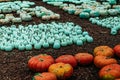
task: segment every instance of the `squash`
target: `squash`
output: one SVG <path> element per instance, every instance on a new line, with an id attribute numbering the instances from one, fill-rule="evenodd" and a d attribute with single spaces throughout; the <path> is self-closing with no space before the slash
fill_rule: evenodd
<path id="1" fill-rule="evenodd" d="M 57 80 L 57 78 L 55 74 L 53 73 L 48 72 L 44 72 L 42 73 L 36 73 L 32 79 L 33 80 Z"/>
<path id="2" fill-rule="evenodd" d="M 47 71 L 50 65 L 54 63 L 54 58 L 52 56 L 45 54 L 41 54 L 30 58 L 28 62 L 28 66 L 31 70 L 39 72 Z"/>
<path id="3" fill-rule="evenodd" d="M 117 63 L 117 60 L 113 58 L 105 56 L 96 56 L 94 59 L 94 65 L 95 63 L 96 67 L 101 68 L 105 66 L 110 64 L 114 64 Z"/>
<path id="4" fill-rule="evenodd" d="M 51 65 L 50 66 L 48 70 L 48 71 L 53 73 L 57 75 L 56 76 L 59 78 L 57 79 L 65 80 L 65 79 L 70 77 L 73 73 L 73 68 L 70 64 L 66 64 L 61 62 L 59 63 L 55 63 Z"/>

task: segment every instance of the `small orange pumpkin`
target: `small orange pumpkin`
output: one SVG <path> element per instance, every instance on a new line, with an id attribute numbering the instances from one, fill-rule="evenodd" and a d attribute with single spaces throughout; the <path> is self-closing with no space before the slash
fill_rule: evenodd
<path id="1" fill-rule="evenodd" d="M 114 50 L 108 46 L 99 46 L 95 48 L 94 51 L 94 56 L 98 56 L 99 55 L 104 56 L 113 57 L 114 55 Z"/>
<path id="2" fill-rule="evenodd" d="M 55 63 L 51 65 L 50 66 L 48 70 L 48 71 L 53 73 L 57 75 L 56 76 L 58 77 L 58 79 L 64 80 L 72 75 L 73 71 L 73 67 L 69 64 L 66 64 L 61 62 L 59 63 Z"/>
<path id="3" fill-rule="evenodd" d="M 88 53 L 76 53 L 78 54 L 74 54 L 76 55 L 74 56 L 78 63 L 82 65 L 87 65 L 91 63 L 92 63 L 93 59 L 93 55 L 92 55 Z"/>
<path id="4" fill-rule="evenodd" d="M 33 76 L 32 80 L 57 80 L 57 78 L 55 74 L 53 73 L 48 72 L 45 72 L 41 73 L 36 73 L 34 77 Z"/>
<path id="5" fill-rule="evenodd" d="M 118 64 L 111 64 L 109 65 L 108 65 L 102 68 L 99 72 L 99 77 L 103 80 L 117 80 L 115 79 L 120 78 L 120 65 Z"/>
<path id="6" fill-rule="evenodd" d="M 101 68 L 105 66 L 110 64 L 114 64 L 117 63 L 117 60 L 113 58 L 105 56 L 96 56 L 94 59 L 94 65 L 95 63 L 96 67 Z"/>
<path id="7" fill-rule="evenodd" d="M 45 54 L 41 54 L 30 58 L 30 60 L 28 62 L 28 66 L 31 70 L 39 72 L 43 72 L 48 70 L 49 66 L 54 63 L 54 58 L 52 56 Z"/>
<path id="8" fill-rule="evenodd" d="M 71 65 L 72 67 L 76 67 L 77 63 L 77 62 L 74 56 L 70 55 L 69 55 L 65 54 L 67 55 L 62 55 L 56 58 L 55 61 L 56 62 L 58 63 L 59 62 L 67 63 Z"/>

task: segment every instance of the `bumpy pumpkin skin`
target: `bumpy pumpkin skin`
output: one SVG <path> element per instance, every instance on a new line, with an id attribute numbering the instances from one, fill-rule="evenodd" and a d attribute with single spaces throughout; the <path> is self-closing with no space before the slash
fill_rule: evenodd
<path id="1" fill-rule="evenodd" d="M 116 55 L 120 58 L 120 44 L 116 45 L 113 49 Z"/>
<path id="2" fill-rule="evenodd" d="M 94 59 L 94 65 L 95 63 L 96 67 L 101 68 L 107 65 L 112 64 L 116 64 L 117 62 L 117 60 L 116 59 L 104 56 L 96 56 Z"/>
<path id="3" fill-rule="evenodd" d="M 69 64 L 67 64 L 60 62 L 61 63 L 57 63 L 50 65 L 50 66 L 48 70 L 48 71 L 53 73 L 57 75 L 56 76 L 59 78 L 57 79 L 65 80 L 65 79 L 70 77 L 72 75 L 73 71 L 73 67 Z"/>
<path id="4" fill-rule="evenodd" d="M 61 55 L 63 56 L 58 56 L 60 57 L 56 58 L 55 62 L 58 62 L 56 63 L 60 62 L 67 63 L 71 65 L 72 67 L 76 67 L 77 63 L 77 62 L 74 56 L 70 55 Z"/>
<path id="5" fill-rule="evenodd" d="M 76 53 L 78 54 L 74 54 L 76 55 L 74 56 L 78 63 L 82 65 L 88 65 L 93 62 L 93 55 L 92 55 L 88 53 Z"/>
<path id="6" fill-rule="evenodd" d="M 45 54 L 41 54 L 30 58 L 30 60 L 28 62 L 28 66 L 31 70 L 39 72 L 43 72 L 48 70 L 49 66 L 54 63 L 54 58 L 52 56 Z"/>
<path id="7" fill-rule="evenodd" d="M 99 72 L 99 77 L 103 80 L 115 80 L 116 78 L 120 78 L 120 73 L 119 75 L 120 71 L 120 65 L 118 64 L 112 64 L 108 65 L 102 68 Z"/>
<path id="8" fill-rule="evenodd" d="M 99 46 L 95 48 L 94 51 L 94 56 L 98 56 L 99 55 L 104 56 L 113 57 L 114 55 L 114 50 L 108 46 Z"/>
<path id="9" fill-rule="evenodd" d="M 32 80 L 57 80 L 57 78 L 55 74 L 53 73 L 48 72 L 44 72 L 42 73 L 38 73 L 34 76 Z"/>

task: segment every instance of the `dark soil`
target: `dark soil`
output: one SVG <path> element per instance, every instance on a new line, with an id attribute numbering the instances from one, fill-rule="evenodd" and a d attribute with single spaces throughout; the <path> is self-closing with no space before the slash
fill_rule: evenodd
<path id="1" fill-rule="evenodd" d="M 27 62 L 31 56 L 33 56 L 42 53 L 46 53 L 51 55 L 55 58 L 63 54 L 71 54 L 73 55 L 79 52 L 88 52 L 92 54 L 93 53 L 93 49 L 97 46 L 103 45 L 107 45 L 113 48 L 116 44 L 120 43 L 120 30 L 117 35 L 113 36 L 114 35 L 110 35 L 110 31 L 109 29 L 100 27 L 96 25 L 91 24 L 88 20 L 80 19 L 78 16 L 70 15 L 57 7 L 54 7 L 46 4 L 41 1 L 29 0 L 36 2 L 37 5 L 45 6 L 45 7 L 54 11 L 55 12 L 60 14 L 61 15 L 61 19 L 56 21 L 63 22 L 71 21 L 74 22 L 74 23 L 79 25 L 83 28 L 84 32 L 85 30 L 89 32 L 92 37 L 94 38 L 94 42 L 92 43 L 87 43 L 82 46 L 79 46 L 73 45 L 65 47 L 61 47 L 60 49 L 56 50 L 49 48 L 45 49 L 43 48 L 39 50 L 26 51 L 22 51 L 14 50 L 11 52 L 0 51 L 0 80 L 31 80 L 31 79 L 35 73 L 30 70 L 29 69 L 27 66 Z M 99 69 L 95 67 L 95 66 L 92 62 L 92 64 L 88 66 L 84 66 L 78 65 L 74 70 L 74 72 L 72 76 L 68 79 L 65 80 L 99 80 L 98 73 Z M 51 21 L 42 21 L 41 19 L 35 18 L 34 17 L 33 21 L 29 22 L 23 22 L 23 25 L 30 24 L 34 24 L 34 22 L 39 23 L 44 22 L 44 23 L 49 22 Z M 116 57 L 119 63 L 119 58 Z"/>

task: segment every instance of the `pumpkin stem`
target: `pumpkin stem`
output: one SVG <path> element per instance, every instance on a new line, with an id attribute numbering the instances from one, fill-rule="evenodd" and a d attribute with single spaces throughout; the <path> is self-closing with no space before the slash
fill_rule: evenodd
<path id="1" fill-rule="evenodd" d="M 104 59 L 110 59 L 112 57 L 107 57 Z"/>
<path id="2" fill-rule="evenodd" d="M 105 71 L 108 72 L 111 70 L 111 69 L 110 68 Z"/>
<path id="3" fill-rule="evenodd" d="M 44 60 L 45 59 L 39 58 L 39 61 L 43 62 Z"/>
<path id="4" fill-rule="evenodd" d="M 62 66 L 59 67 L 62 68 Z"/>

